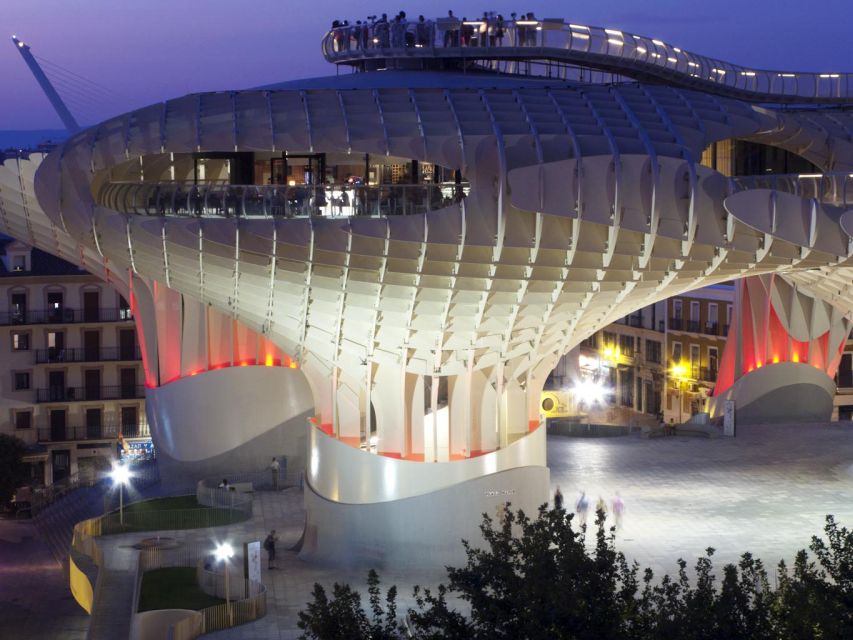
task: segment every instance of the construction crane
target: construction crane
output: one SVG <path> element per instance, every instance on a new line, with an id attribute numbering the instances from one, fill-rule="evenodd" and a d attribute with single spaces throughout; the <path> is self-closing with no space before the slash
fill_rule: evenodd
<path id="1" fill-rule="evenodd" d="M 19 52 L 65 126 L 69 133 L 74 133 L 80 129 L 79 125 L 51 83 L 31 52 L 28 45 L 13 35 L 12 40 L 16 48 Z"/>

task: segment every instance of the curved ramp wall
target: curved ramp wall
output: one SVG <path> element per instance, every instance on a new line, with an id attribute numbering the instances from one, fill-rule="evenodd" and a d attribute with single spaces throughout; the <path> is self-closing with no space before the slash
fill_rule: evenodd
<path id="1" fill-rule="evenodd" d="M 526 466 L 477 477 L 431 492 L 403 499 L 365 504 L 340 503 L 323 498 L 308 483 L 305 488 L 306 526 L 299 557 L 308 561 L 339 566 L 385 568 L 438 568 L 448 564 L 459 565 L 466 561 L 461 539 L 469 540 L 475 547 L 483 542 L 479 528 L 484 512 L 494 520 L 503 504 L 508 502 L 513 510 L 522 509 L 529 514 L 535 514 L 539 506 L 547 501 L 550 475 L 548 468 L 543 466 Z M 459 463 L 439 463 L 431 466 L 442 467 Z"/>
<path id="2" fill-rule="evenodd" d="M 482 539 L 479 528 L 484 512 L 494 519 L 504 502 L 533 515 L 548 499 L 549 471 L 546 466 L 546 430 L 541 426 L 503 449 L 465 460 L 440 463 L 423 463 L 370 454 L 342 443 L 316 429 L 311 430 L 309 460 L 305 497 L 307 519 L 300 557 L 306 560 L 337 565 L 384 567 L 435 567 L 464 561 L 462 538 L 476 543 Z"/>
<path id="3" fill-rule="evenodd" d="M 247 366 L 219 369 L 180 379 L 160 387 L 147 390 L 146 409 L 164 483 L 177 487 L 194 487 L 199 478 L 254 472 L 268 468 L 272 456 L 287 457 L 287 473 L 294 475 L 305 469 L 305 452 L 307 448 L 307 420 L 313 413 L 313 399 L 307 381 L 300 370 L 280 367 Z"/>

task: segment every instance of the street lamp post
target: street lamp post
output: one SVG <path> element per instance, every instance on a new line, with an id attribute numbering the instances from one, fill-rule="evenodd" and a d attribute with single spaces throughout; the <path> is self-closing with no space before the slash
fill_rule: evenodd
<path id="1" fill-rule="evenodd" d="M 120 524 L 123 529 L 124 525 L 123 512 L 123 486 L 128 483 L 130 478 L 130 470 L 125 464 L 116 464 L 113 468 L 110 474 L 114 484 L 119 486 L 120 498 Z"/>
<path id="2" fill-rule="evenodd" d="M 229 626 L 233 626 L 233 618 L 229 600 L 229 578 L 228 561 L 234 554 L 233 546 L 226 542 L 218 545 L 214 551 L 216 559 L 223 562 L 225 575 L 224 576 L 224 582 L 226 606 L 228 614 Z"/>

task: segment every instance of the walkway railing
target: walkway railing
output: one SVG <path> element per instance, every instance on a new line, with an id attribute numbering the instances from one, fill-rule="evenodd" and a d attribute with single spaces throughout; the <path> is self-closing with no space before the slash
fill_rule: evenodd
<path id="1" fill-rule="evenodd" d="M 201 634 L 208 633 L 252 622 L 265 616 L 267 608 L 265 586 L 259 581 L 236 578 L 233 572 L 229 574 L 230 580 L 229 601 L 199 610 L 203 621 L 201 629 L 189 622 L 179 623 L 172 626 L 169 637 L 173 640 L 189 640 Z M 211 549 L 194 546 L 174 549 L 143 549 L 138 556 L 138 584 L 142 580 L 145 571 L 168 567 L 195 567 L 199 586 L 205 593 L 225 600 L 225 573 L 209 570 L 212 554 Z M 231 562 L 232 566 L 242 566 L 242 562 Z M 134 611 L 138 607 L 138 603 L 134 603 Z"/>
<path id="2" fill-rule="evenodd" d="M 853 173 L 832 172 L 828 173 L 800 174 L 774 174 L 751 176 L 735 176 L 728 179 L 731 193 L 752 189 L 767 189 L 789 193 L 805 198 L 813 198 L 823 203 L 843 207 L 853 206 Z"/>
<path id="3" fill-rule="evenodd" d="M 561 19 L 507 19 L 500 21 L 492 13 L 483 18 L 461 21 L 455 18 L 439 18 L 420 24 L 416 21 L 377 20 L 369 24 L 339 26 L 329 31 L 322 40 L 322 52 L 328 61 L 364 67 L 370 59 L 389 61 L 398 59 L 423 60 L 434 58 L 482 61 L 481 65 L 512 73 L 531 73 L 531 69 L 518 61 L 543 60 L 567 66 L 583 66 L 637 79 L 655 78 L 664 79 L 670 84 L 699 88 L 708 92 L 762 102 L 798 103 L 811 102 L 849 102 L 853 96 L 853 74 L 829 70 L 821 72 L 799 72 L 755 69 L 692 53 L 654 38 L 633 34 L 622 30 L 568 23 Z M 552 65 L 544 65 L 550 75 L 553 69 Z"/>
<path id="4" fill-rule="evenodd" d="M 120 513 L 113 512 L 78 522 L 73 529 L 70 559 L 70 582 L 72 592 L 80 605 L 90 613 L 98 598 L 98 576 L 104 565 L 103 552 L 96 539 L 104 535 L 134 531 L 153 531 L 200 528 L 231 524 L 235 521 L 231 513 L 223 520 L 221 512 L 207 507 L 158 511 L 154 510 L 136 513 L 126 505 L 122 524 Z M 242 495 L 240 500 L 235 500 L 231 509 L 245 517 L 250 517 L 252 512 L 252 495 Z M 211 624 L 217 623 L 219 613 L 210 613 L 212 617 Z M 196 499 L 202 504 L 207 495 L 197 495 Z M 89 571 L 86 566 L 88 561 L 94 565 L 94 571 Z"/>
<path id="5" fill-rule="evenodd" d="M 233 510 L 245 514 L 248 518 L 252 513 L 253 498 L 251 494 L 227 488 L 214 487 L 206 486 L 205 481 L 199 481 L 196 490 L 196 496 L 199 503 L 208 507 Z"/>
<path id="6" fill-rule="evenodd" d="M 219 183 L 165 182 L 157 183 L 135 182 L 113 182 L 105 185 L 97 197 L 97 204 L 119 212 L 159 216 L 214 217 L 296 217 L 322 216 L 327 217 L 380 216 L 418 214 L 446 207 L 461 200 L 469 191 L 468 183 L 399 184 L 370 186 L 340 185 L 310 186 L 262 185 L 230 185 Z"/>

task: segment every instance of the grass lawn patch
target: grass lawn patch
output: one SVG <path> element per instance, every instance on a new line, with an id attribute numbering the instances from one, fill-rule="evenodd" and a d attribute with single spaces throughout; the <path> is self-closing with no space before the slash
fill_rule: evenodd
<path id="1" fill-rule="evenodd" d="M 124 525 L 120 525 L 120 511 L 115 509 L 105 516 L 105 533 L 190 529 L 227 525 L 245 521 L 249 516 L 237 509 L 217 508 L 199 504 L 194 494 L 151 499 L 124 505 Z"/>
<path id="2" fill-rule="evenodd" d="M 184 609 L 199 610 L 212 606 L 224 603 L 224 599 L 214 597 L 202 591 L 197 582 L 196 571 L 195 567 L 168 567 L 146 571 L 143 575 L 140 591 L 138 612 L 163 609 Z"/>

